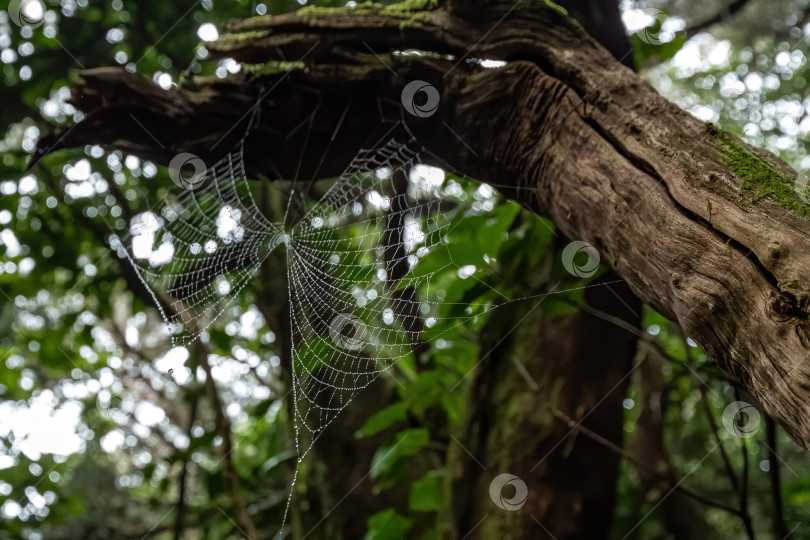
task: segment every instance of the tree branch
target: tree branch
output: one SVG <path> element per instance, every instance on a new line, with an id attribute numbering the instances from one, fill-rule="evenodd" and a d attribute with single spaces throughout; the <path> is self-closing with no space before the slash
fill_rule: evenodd
<path id="1" fill-rule="evenodd" d="M 716 24 L 722 22 L 726 22 L 728 19 L 741 10 L 748 4 L 750 0 L 735 0 L 730 4 L 713 16 L 707 19 L 702 22 L 686 28 L 685 32 L 687 37 L 691 37 Z"/>

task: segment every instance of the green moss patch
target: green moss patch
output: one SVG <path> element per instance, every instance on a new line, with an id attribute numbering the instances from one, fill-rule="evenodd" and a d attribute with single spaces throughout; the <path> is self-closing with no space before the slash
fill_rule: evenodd
<path id="1" fill-rule="evenodd" d="M 341 14 L 379 14 L 399 17 L 410 16 L 418 12 L 429 11 L 438 8 L 438 0 L 402 0 L 404 1 L 393 4 L 387 6 L 379 3 L 369 1 L 358 3 L 353 7 L 327 7 L 307 6 L 298 10 L 298 14 L 302 15 L 323 16 Z"/>
<path id="2" fill-rule="evenodd" d="M 720 142 L 719 149 L 726 163 L 742 181 L 740 189 L 740 195 L 751 194 L 751 202 L 755 204 L 763 198 L 769 198 L 800 217 L 810 220 L 810 206 L 801 199 L 796 191 L 796 176 L 789 177 L 776 171 L 771 165 L 758 156 L 735 144 L 727 134 L 719 132 L 718 137 Z"/>
<path id="3" fill-rule="evenodd" d="M 267 76 L 299 69 L 304 69 L 305 67 L 304 62 L 278 61 L 271 61 L 260 64 L 242 64 L 243 70 L 247 73 L 258 76 Z"/>
<path id="4" fill-rule="evenodd" d="M 560 12 L 564 15 L 568 15 L 568 13 L 566 9 L 562 6 L 556 3 L 551 0 L 544 0 L 546 5 Z"/>
<path id="5" fill-rule="evenodd" d="M 234 33 L 226 33 L 222 35 L 210 46 L 212 49 L 219 47 L 223 48 L 229 46 L 237 46 L 243 42 L 257 40 L 271 35 L 271 30 L 262 30 L 260 31 L 250 31 Z"/>

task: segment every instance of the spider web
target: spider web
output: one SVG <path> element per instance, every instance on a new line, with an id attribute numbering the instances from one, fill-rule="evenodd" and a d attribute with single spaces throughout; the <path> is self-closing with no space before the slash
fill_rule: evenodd
<path id="1" fill-rule="evenodd" d="M 283 235 L 280 226 L 265 219 L 253 199 L 244 170 L 243 142 L 239 147 L 203 173 L 199 181 L 202 188 L 171 193 L 157 207 L 133 217 L 128 234 L 122 239 L 113 236 L 111 244 L 121 257 L 127 258 L 150 293 L 162 315 L 174 345 L 188 345 L 206 331 L 251 280 L 267 256 L 281 243 Z"/>
<path id="2" fill-rule="evenodd" d="M 436 272 L 421 274 L 413 271 L 419 260 L 443 242 L 443 238 L 462 205 L 448 212 L 442 209 L 448 199 L 437 187 L 426 182 L 410 182 L 405 189 L 397 189 L 394 178 L 406 174 L 419 157 L 408 146 L 392 141 L 377 150 L 361 152 L 326 195 L 308 211 L 293 229 L 287 249 L 294 368 L 293 375 L 297 419 L 296 428 L 302 458 L 322 432 L 358 393 L 398 360 L 410 354 L 426 319 L 428 325 L 435 321 L 437 307 L 425 298 L 418 301 L 412 291 L 429 290 L 430 277 Z M 308 434 L 309 444 L 302 442 Z"/>
<path id="3" fill-rule="evenodd" d="M 133 217 L 128 234 L 111 240 L 120 257 L 128 259 L 158 306 L 174 345 L 190 345 L 216 321 L 257 273 L 262 263 L 274 249 L 286 249 L 296 445 L 299 463 L 339 412 L 363 389 L 397 361 L 409 355 L 424 328 L 437 322 L 439 302 L 430 300 L 430 278 L 443 268 L 417 272 L 418 261 L 443 244 L 445 235 L 468 206 L 462 189 L 442 190 L 442 183 L 409 174 L 419 163 L 419 155 L 405 143 L 393 140 L 375 149 L 361 150 L 346 170 L 323 195 L 291 226 L 285 225 L 294 196 L 291 192 L 283 222 L 271 222 L 262 215 L 249 187 L 244 168 L 244 144 L 205 171 L 196 188 L 171 193 L 157 207 Z"/>
<path id="4" fill-rule="evenodd" d="M 489 211 L 471 202 L 465 190 L 442 171 L 439 178 L 426 176 L 413 140 L 403 143 L 393 139 L 379 147 L 360 151 L 348 167 L 316 203 L 307 203 L 306 192 L 298 194 L 291 188 L 283 220 L 274 222 L 263 216 L 253 196 L 244 169 L 244 138 L 233 152 L 203 172 L 194 189 L 175 190 L 155 207 L 132 218 L 127 235 L 111 237 L 111 247 L 130 263 L 160 310 L 173 344 L 185 346 L 200 338 L 256 275 L 265 259 L 276 249 L 286 250 L 295 446 L 299 465 L 325 430 L 357 394 L 398 361 L 412 354 L 424 330 L 449 319 L 469 320 L 473 315 L 469 303 L 444 302 L 443 290 L 431 281 L 449 266 L 464 270 L 452 261 L 447 236 L 464 217 Z M 504 300 L 496 306 L 486 302 L 478 306 L 478 315 L 512 302 L 566 292 L 555 287 L 549 293 Z M 289 227 L 286 223 L 294 200 L 303 201 L 299 219 Z M 298 474 L 296 466 L 280 532 L 284 529 Z M 425 265 L 419 262 L 442 248 L 447 254 Z"/>

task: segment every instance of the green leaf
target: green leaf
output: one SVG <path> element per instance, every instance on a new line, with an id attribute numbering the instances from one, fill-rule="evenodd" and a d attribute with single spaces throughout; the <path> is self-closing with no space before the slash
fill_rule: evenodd
<path id="1" fill-rule="evenodd" d="M 400 401 L 379 411 L 371 416 L 365 423 L 361 429 L 361 435 L 367 437 L 372 436 L 400 421 L 404 421 L 406 417 L 408 405 L 405 401 Z"/>
<path id="2" fill-rule="evenodd" d="M 411 486 L 409 497 L 409 509 L 418 512 L 429 512 L 441 509 L 443 502 L 444 495 L 443 491 L 444 481 L 442 471 L 430 471 L 421 479 L 413 483 Z"/>
<path id="3" fill-rule="evenodd" d="M 189 455 L 193 452 L 201 448 L 210 446 L 216 436 L 216 432 L 212 430 L 213 431 L 206 432 L 201 436 L 192 438 L 187 451 Z"/>
<path id="4" fill-rule="evenodd" d="M 427 429 L 421 428 L 405 430 L 397 434 L 395 441 L 391 446 L 384 446 L 378 449 L 372 461 L 371 470 L 370 474 L 372 478 L 376 478 L 390 470 L 399 459 L 415 455 L 425 446 L 429 443 L 429 433 Z"/>
<path id="5" fill-rule="evenodd" d="M 364 540 L 387 540 L 403 538 L 408 531 L 412 526 L 412 521 L 396 513 L 394 509 L 389 508 L 371 516 L 368 521 L 368 531 Z"/>
<path id="6" fill-rule="evenodd" d="M 490 217 L 485 221 L 483 226 L 479 227 L 477 234 L 478 240 L 488 255 L 494 256 L 497 252 L 504 240 L 504 234 L 510 227 L 521 210 L 521 205 L 512 201 L 510 201 L 497 207 L 495 211 L 495 217 Z"/>
<path id="7" fill-rule="evenodd" d="M 660 63 L 673 57 L 683 46 L 687 40 L 686 34 L 682 32 L 677 34 L 670 42 L 659 42 L 659 35 L 665 15 L 662 12 L 663 17 L 659 17 L 655 24 L 639 31 L 629 37 L 633 50 L 634 62 L 638 69 L 642 69 L 649 64 Z"/>

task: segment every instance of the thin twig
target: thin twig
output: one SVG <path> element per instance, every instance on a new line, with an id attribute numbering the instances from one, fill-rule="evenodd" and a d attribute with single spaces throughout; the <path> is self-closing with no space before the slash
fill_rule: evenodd
<path id="1" fill-rule="evenodd" d="M 740 510 L 715 503 L 693 492 L 684 491 L 684 493 L 708 505 L 724 509 L 740 517 L 745 527 L 748 537 L 753 540 L 754 535 L 751 517 L 748 510 L 748 460 L 745 439 L 743 439 L 744 479 L 742 487 L 737 489 L 738 483 L 728 456 L 719 438 L 716 424 L 709 408 L 707 414 L 722 455 L 730 479 L 739 495 L 740 505 Z M 667 354 L 653 337 L 622 320 L 609 314 L 583 303 L 579 307 L 584 311 L 613 324 L 635 335 L 648 344 L 662 357 L 676 363 L 682 362 Z M 704 403 L 704 407 L 709 407 L 703 384 L 699 386 Z M 689 358 L 688 345 L 686 343 L 688 359 Z"/>
<path id="2" fill-rule="evenodd" d="M 632 462 L 649 473 L 663 481 L 667 482 L 669 489 L 673 489 L 707 506 L 723 510 L 735 516 L 741 517 L 741 512 L 737 509 L 709 499 L 679 484 L 674 486 L 671 485 L 671 479 L 660 474 L 655 468 L 639 459 L 611 441 L 576 422 L 566 414 L 558 409 L 554 409 L 553 414 L 565 422 L 570 428 L 578 431 L 589 438 L 611 450 L 627 460 Z"/>
<path id="3" fill-rule="evenodd" d="M 685 29 L 685 33 L 688 38 L 697 34 L 715 24 L 722 22 L 724 22 L 743 8 L 750 0 L 736 0 L 731 4 L 724 8 L 712 17 L 699 23 Z"/>
<path id="4" fill-rule="evenodd" d="M 620 318 L 593 307 L 587 304 L 573 301 L 564 298 L 560 301 L 566 302 L 574 306 L 591 315 L 601 319 L 627 331 L 649 346 L 662 358 L 674 364 L 687 365 L 684 361 L 678 359 L 668 354 L 662 347 L 655 337 L 644 331 L 634 326 Z"/>
<path id="5" fill-rule="evenodd" d="M 726 471 L 728 477 L 735 492 L 739 493 L 740 489 L 738 480 L 728 454 L 719 436 L 719 430 L 706 393 L 706 388 L 702 381 L 701 381 L 698 387 L 701 396 L 701 400 L 704 411 L 711 428 L 714 437 L 719 447 Z M 686 352 L 686 356 L 688 364 L 693 364 L 693 361 L 688 342 L 682 330 L 679 333 Z"/>

